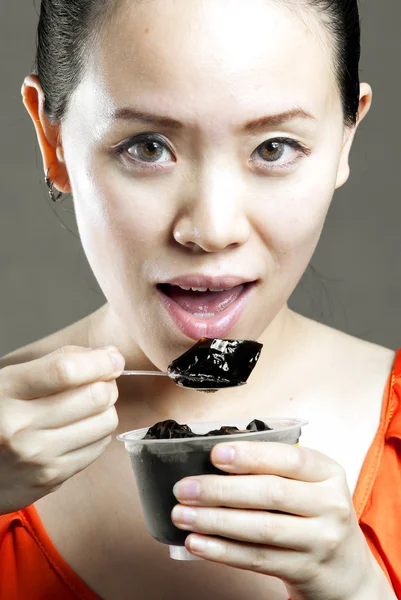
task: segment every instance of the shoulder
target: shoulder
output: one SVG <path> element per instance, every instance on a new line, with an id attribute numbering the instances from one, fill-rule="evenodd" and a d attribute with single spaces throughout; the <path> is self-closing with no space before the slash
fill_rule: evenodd
<path id="1" fill-rule="evenodd" d="M 386 387 L 394 368 L 397 352 L 392 349 L 361 339 L 319 323 L 302 317 L 300 321 L 301 339 L 307 340 L 302 352 L 302 377 L 309 382 L 308 389 L 318 397 L 323 393 L 325 397 L 325 405 L 341 410 L 342 414 L 357 417 L 371 422 L 373 428 L 378 425 L 380 417 Z"/>
<path id="2" fill-rule="evenodd" d="M 335 371 L 337 377 L 343 374 L 345 379 L 362 377 L 373 378 L 385 374 L 389 375 L 392 369 L 397 352 L 387 347 L 359 338 L 300 315 L 299 324 L 301 335 L 311 342 L 308 345 L 308 353 L 315 358 L 314 363 L 320 365 L 320 370 L 327 376 Z"/>
<path id="3" fill-rule="evenodd" d="M 304 444 L 328 455 L 344 467 L 351 492 L 355 490 L 361 468 L 381 426 L 381 415 L 386 408 L 394 372 L 394 366 L 397 353 L 393 350 L 358 338 L 313 321 L 301 317 L 300 326 L 303 330 L 301 338 L 307 340 L 306 350 L 302 352 L 302 368 L 307 373 L 308 385 L 305 414 L 310 423 L 303 433 Z M 341 442 L 339 445 L 339 432 L 341 432 Z"/>

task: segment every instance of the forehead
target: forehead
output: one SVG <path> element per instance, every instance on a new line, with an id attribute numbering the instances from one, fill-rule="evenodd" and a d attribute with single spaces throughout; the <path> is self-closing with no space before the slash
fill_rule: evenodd
<path id="1" fill-rule="evenodd" d="M 315 22 L 313 26 L 289 8 L 271 0 L 158 0 L 135 2 L 126 1 L 109 24 L 102 40 L 92 52 L 85 77 L 80 87 L 80 98 L 102 111 L 105 115 L 122 106 L 138 106 L 156 111 L 162 107 L 164 113 L 182 118 L 223 116 L 238 115 L 238 111 L 254 109 L 258 113 L 277 112 L 300 105 L 319 118 L 334 104 L 338 104 L 331 54 L 323 40 L 322 25 Z"/>

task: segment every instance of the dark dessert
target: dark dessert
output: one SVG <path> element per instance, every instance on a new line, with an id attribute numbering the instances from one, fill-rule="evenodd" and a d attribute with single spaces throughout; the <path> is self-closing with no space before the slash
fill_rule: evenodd
<path id="1" fill-rule="evenodd" d="M 190 532 L 177 529 L 171 519 L 171 512 L 177 501 L 172 491 L 174 484 L 185 477 L 209 474 L 230 475 L 215 467 L 210 460 L 210 451 L 217 442 L 212 440 L 210 436 L 231 436 L 236 440 L 240 439 L 242 434 L 262 432 L 273 429 L 261 421 L 255 419 L 243 430 L 230 426 L 223 426 L 219 429 L 210 431 L 205 434 L 196 434 L 186 425 L 181 425 L 173 420 L 162 421 L 149 428 L 143 440 L 148 440 L 141 447 L 140 452 L 131 454 L 131 462 L 136 478 L 147 529 L 154 538 L 162 543 L 179 546 L 185 545 L 185 540 Z M 182 441 L 172 442 L 164 441 L 182 437 Z M 149 440 L 159 440 L 159 442 L 153 443 Z"/>
<path id="2" fill-rule="evenodd" d="M 167 420 L 159 422 L 149 428 L 143 439 L 163 439 L 186 438 L 196 437 L 221 436 L 270 430 L 273 429 L 258 419 L 255 419 L 248 424 L 245 430 L 241 430 L 234 426 L 222 426 L 220 429 L 212 430 L 205 434 L 197 434 L 192 431 L 188 425 L 182 425 L 173 420 Z"/>
<path id="3" fill-rule="evenodd" d="M 168 366 L 167 372 L 179 386 L 205 391 L 216 391 L 222 388 L 244 385 L 247 381 L 259 358 L 263 345 L 255 341 L 249 340 L 228 340 L 203 338 Z"/>
<path id="4" fill-rule="evenodd" d="M 144 445 L 139 453 L 130 455 L 132 465 L 136 478 L 138 491 L 143 511 L 146 527 L 153 538 L 162 543 L 177 546 L 184 546 L 189 532 L 178 529 L 171 520 L 171 511 L 178 502 L 172 491 L 175 484 L 184 477 L 209 474 L 227 475 L 212 464 L 210 460 L 210 449 L 205 449 L 200 446 L 196 446 L 192 448 L 182 447 L 169 454 L 157 453 L 154 449 Z M 183 443 L 191 442 L 195 444 L 196 440 L 182 439 Z"/>

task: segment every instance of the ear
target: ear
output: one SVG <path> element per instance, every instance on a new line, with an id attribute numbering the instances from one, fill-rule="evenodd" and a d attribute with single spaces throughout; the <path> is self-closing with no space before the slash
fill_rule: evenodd
<path id="1" fill-rule="evenodd" d="M 360 97 L 359 102 L 358 117 L 356 125 L 352 127 L 346 127 L 344 133 L 344 140 L 337 174 L 336 189 L 345 184 L 349 177 L 350 172 L 349 159 L 351 149 L 357 128 L 369 111 L 372 103 L 372 89 L 368 84 L 362 83 L 360 87 Z"/>
<path id="2" fill-rule="evenodd" d="M 71 193 L 71 188 L 64 158 L 63 150 L 60 133 L 60 123 L 52 124 L 46 115 L 44 109 L 45 98 L 43 90 L 37 75 L 30 75 L 25 78 L 21 91 L 24 104 L 33 122 L 41 151 L 43 160 L 44 174 L 49 170 L 49 178 L 58 190 L 67 193 Z"/>

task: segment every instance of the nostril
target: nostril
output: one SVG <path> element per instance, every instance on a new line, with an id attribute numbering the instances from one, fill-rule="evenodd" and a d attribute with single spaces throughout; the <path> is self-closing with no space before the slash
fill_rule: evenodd
<path id="1" fill-rule="evenodd" d="M 183 247 L 195 253 L 196 252 L 205 252 L 205 249 L 199 244 L 193 241 L 189 240 L 185 240 L 183 236 L 179 236 L 179 237 L 174 236 L 175 240 L 176 241 Z"/>
<path id="2" fill-rule="evenodd" d="M 175 230 L 173 236 L 176 242 L 183 246 L 192 250 L 195 250 L 201 247 L 196 241 L 199 236 L 200 235 L 193 232 L 192 235 L 185 234 L 181 231 Z"/>
<path id="3" fill-rule="evenodd" d="M 210 214 L 207 219 L 204 214 L 202 219 L 193 220 L 192 224 L 188 219 L 181 219 L 174 225 L 173 236 L 175 241 L 182 246 L 194 252 L 201 252 L 214 253 L 229 249 L 234 249 L 242 246 L 249 239 L 250 233 L 250 227 L 248 221 L 241 219 L 241 223 L 238 219 L 234 222 L 230 215 L 218 215 Z"/>
<path id="4" fill-rule="evenodd" d="M 187 242 L 186 242 L 185 246 L 190 249 L 194 251 L 202 249 L 194 242 L 189 241 Z"/>

